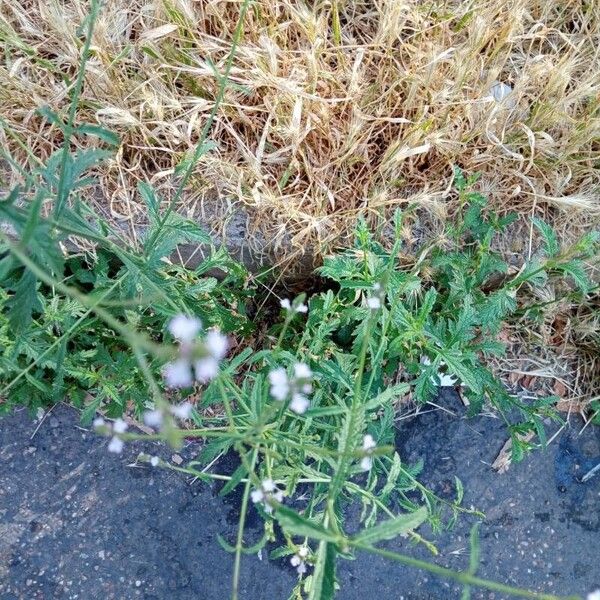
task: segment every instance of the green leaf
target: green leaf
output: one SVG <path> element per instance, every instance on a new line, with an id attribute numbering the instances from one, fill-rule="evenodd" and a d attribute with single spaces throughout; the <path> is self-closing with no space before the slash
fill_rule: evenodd
<path id="1" fill-rule="evenodd" d="M 406 383 L 401 383 L 389 387 L 366 403 L 365 410 L 369 411 L 374 410 L 391 400 L 406 393 L 410 388 L 410 384 Z"/>
<path id="2" fill-rule="evenodd" d="M 76 127 L 76 133 L 91 135 L 99 138 L 106 143 L 110 145 L 117 146 L 120 144 L 120 139 L 117 134 L 97 125 L 89 124 L 84 124 Z"/>
<path id="3" fill-rule="evenodd" d="M 275 513 L 278 521 L 282 527 L 290 534 L 312 538 L 314 539 L 336 543 L 340 542 L 340 537 L 333 532 L 328 530 L 321 525 L 300 515 L 295 511 L 283 505 L 279 505 L 276 509 Z"/>
<path id="4" fill-rule="evenodd" d="M 474 524 L 470 531 L 469 542 L 470 540 L 470 554 L 469 567 L 466 572 L 471 575 L 475 575 L 479 565 L 480 554 L 479 535 L 478 535 L 480 523 L 479 522 Z M 465 585 L 461 598 L 461 600 L 470 600 L 471 596 L 471 588 L 469 585 Z"/>
<path id="5" fill-rule="evenodd" d="M 544 244 L 544 250 L 548 257 L 554 257 L 559 254 L 560 248 L 559 243 L 556 235 L 553 229 L 546 223 L 542 220 L 536 217 L 533 218 L 533 223 L 540 232 L 542 236 Z"/>
<path id="6" fill-rule="evenodd" d="M 22 332 L 29 327 L 32 320 L 32 313 L 37 310 L 41 310 L 42 306 L 38 297 L 37 286 L 37 280 L 34 274 L 28 270 L 24 270 L 18 282 L 14 287 L 14 294 L 5 302 L 8 309 L 8 316 L 10 324 L 15 332 Z"/>
<path id="7" fill-rule="evenodd" d="M 309 600 L 333 600 L 335 591 L 335 571 L 337 550 L 334 544 L 322 541 L 319 546 L 316 566 L 311 581 Z"/>
<path id="8" fill-rule="evenodd" d="M 354 542 L 365 545 L 372 545 L 384 540 L 391 540 L 398 536 L 416 528 L 422 524 L 428 518 L 428 511 L 424 506 L 417 510 L 417 511 L 399 516 L 392 519 L 386 520 L 373 527 L 367 528 L 353 538 Z"/>
<path id="9" fill-rule="evenodd" d="M 84 409 L 81 413 L 80 419 L 81 425 L 85 427 L 89 427 L 93 420 L 97 410 L 102 402 L 102 395 L 98 394 Z"/>

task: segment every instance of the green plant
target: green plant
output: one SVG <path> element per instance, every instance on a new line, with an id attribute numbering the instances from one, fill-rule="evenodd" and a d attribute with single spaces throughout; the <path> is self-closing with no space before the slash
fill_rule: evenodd
<path id="1" fill-rule="evenodd" d="M 517 459 L 525 448 L 517 434 L 533 428 L 544 441 L 540 418 L 550 413 L 550 399 L 527 405 L 507 393 L 484 365 L 482 357 L 501 348 L 492 338 L 504 319 L 516 310 L 518 290 L 553 275 L 570 275 L 582 289 L 587 285 L 580 261 L 596 249 L 597 237 L 590 235 L 568 250 L 560 250 L 550 229 L 537 223 L 545 242 L 545 256 L 512 275 L 490 247 L 492 237 L 506 222 L 483 214 L 483 199 L 471 191 L 459 172 L 455 175 L 465 210 L 449 233 L 449 247 L 435 245 L 423 251 L 411 269 L 399 263 L 401 214 L 395 214 L 395 241 L 389 252 L 374 239 L 363 222 L 358 226 L 356 248 L 327 261 L 321 270 L 339 289 L 282 303 L 284 317 L 259 348 L 246 347 L 224 362 L 227 342 L 222 332 L 238 335 L 250 330 L 244 307 L 250 294 L 245 271 L 218 249 L 194 272 L 165 261 L 177 244 L 187 240 L 210 243 L 196 224 L 174 213 L 175 200 L 163 211 L 151 187 L 142 184 L 138 190 L 147 208 L 150 227 L 140 247 L 130 246 L 79 198 L 77 189 L 90 183 L 87 172 L 107 156 L 107 151 L 94 148 L 72 151 L 71 141 L 92 136 L 111 147 L 115 135 L 92 124 L 75 124 L 76 108 L 98 3 L 92 3 L 80 73 L 72 92 L 73 104 L 66 121 L 52 111 L 42 111 L 64 133 L 64 148 L 31 173 L 23 172 L 24 183 L 0 203 L 0 217 L 15 229 L 16 240 L 2 233 L 0 334 L 2 338 L 2 394 L 12 391 L 10 403 L 21 402 L 33 406 L 69 395 L 82 405 L 84 391 L 98 392 L 83 412 L 88 421 L 101 406 L 113 417 L 132 407 L 156 432 L 150 435 L 128 432 L 124 420 L 95 419 L 96 430 L 112 437 L 108 450 L 119 452 L 125 442 L 144 438 L 163 439 L 176 446 L 187 436 L 208 440 L 200 456 L 187 467 L 169 467 L 209 480 L 225 480 L 223 495 L 240 486 L 243 490 L 237 539 L 222 545 L 236 553 L 232 597 L 237 598 L 241 556 L 274 541 L 282 542 L 273 556 L 290 555 L 301 576 L 295 592 L 319 600 L 334 597 L 337 559 L 351 557 L 354 551 L 367 551 L 471 585 L 529 598 L 556 598 L 480 579 L 475 574 L 476 559 L 467 573 L 458 573 L 376 547 L 379 542 L 404 534 L 436 551 L 416 530 L 426 519 L 436 528 L 462 511 L 460 482 L 455 502 L 440 500 L 415 479 L 420 466 L 405 465 L 394 449 L 393 427 L 394 401 L 411 390 L 417 400 L 425 403 L 448 378 L 462 385 L 475 413 L 487 400 L 502 412 L 515 441 Z M 212 111 L 192 159 L 183 165 L 177 199 L 200 155 L 209 149 L 205 137 L 224 93 L 230 58 Z M 265 519 L 264 536 L 253 548 L 243 547 L 245 520 L 251 502 Z M 239 466 L 232 475 L 217 474 L 204 467 L 231 448 L 239 454 Z M 94 242 L 95 252 L 65 256 L 60 245 L 73 236 Z M 359 532 L 350 534 L 345 514 L 353 501 L 362 504 Z M 231 57 L 241 34 L 247 0 L 242 6 Z M 220 282 L 205 275 L 214 266 L 229 274 Z M 200 392 L 197 404 L 173 401 Z M 492 275 L 504 275 L 499 286 L 488 289 Z M 200 325 L 197 314 L 211 330 L 199 337 Z M 513 425 L 509 412 L 514 409 L 522 420 Z M 161 464 L 156 457 L 140 456 L 154 466 Z M 282 527 L 283 540 L 275 535 L 275 521 Z M 405 381 L 395 379 L 402 365 Z M 216 416 L 205 417 L 209 407 Z"/>

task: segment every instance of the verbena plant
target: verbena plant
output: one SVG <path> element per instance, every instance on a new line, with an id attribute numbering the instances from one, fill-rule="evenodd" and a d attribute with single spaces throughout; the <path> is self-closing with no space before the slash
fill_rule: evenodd
<path id="1" fill-rule="evenodd" d="M 485 356 L 502 350 L 493 335 L 517 308 L 520 289 L 543 284 L 548 276 L 570 276 L 584 292 L 587 285 L 582 261 L 596 250 L 597 238 L 590 234 L 568 249 L 561 249 L 550 227 L 537 221 L 545 248 L 513 276 L 491 246 L 493 235 L 507 225 L 507 220 L 484 215 L 483 200 L 457 170 L 456 181 L 463 209 L 448 233 L 448 242 L 424 249 L 410 268 L 399 263 L 401 214 L 395 216 L 395 240 L 389 250 L 375 240 L 364 223 L 358 224 L 356 248 L 327 260 L 319 273 L 333 283 L 329 292 L 282 302 L 283 318 L 259 348 L 248 346 L 226 359 L 231 335 L 242 336 L 251 328 L 244 308 L 250 294 L 244 269 L 218 249 L 194 271 L 164 261 L 181 241 L 210 242 L 198 226 L 172 210 L 200 155 L 208 149 L 205 138 L 226 86 L 225 72 L 213 111 L 193 157 L 182 166 L 180 183 L 172 203 L 163 211 L 150 186 L 140 185 L 139 194 L 146 204 L 150 225 L 141 247 L 132 247 L 78 196 L 78 190 L 89 183 L 88 170 L 108 156 L 109 149 L 71 150 L 71 139 L 95 137 L 109 148 L 117 143 L 113 133 L 91 124 L 76 124 L 76 105 L 83 78 L 83 65 L 72 92 L 73 103 L 66 118 L 46 110 L 41 113 L 64 131 L 65 148 L 32 172 L 23 172 L 23 182 L 0 203 L 0 218 L 14 229 L 16 240 L 3 233 L 0 266 L 2 289 L 0 318 L 2 389 L 10 404 L 23 403 L 33 407 L 69 396 L 82 407 L 84 392 L 93 393 L 83 415 L 89 420 L 98 409 L 115 418 L 131 408 L 157 431 L 152 436 L 128 432 L 125 420 L 94 420 L 99 432 L 111 436 L 109 450 L 120 452 L 125 442 L 142 438 L 166 440 L 177 447 L 184 437 L 199 437 L 207 442 L 199 456 L 187 467 L 172 467 L 207 480 L 224 480 L 223 495 L 239 486 L 243 489 L 237 539 L 221 543 L 235 553 L 232 596 L 237 598 L 241 555 L 256 552 L 270 542 L 277 542 L 274 557 L 289 555 L 300 576 L 295 593 L 317 600 L 334 597 L 336 563 L 359 550 L 381 554 L 406 565 L 422 568 L 466 585 L 483 586 L 502 593 L 534 598 L 556 598 L 480 579 L 476 575 L 476 543 L 469 572 L 459 573 L 377 547 L 378 543 L 404 534 L 436 551 L 416 530 L 427 519 L 436 529 L 462 512 L 460 482 L 455 502 L 440 500 L 416 480 L 419 466 L 405 465 L 394 449 L 394 402 L 410 393 L 416 402 L 428 402 L 442 383 L 460 386 L 473 414 L 489 403 L 502 414 L 512 435 L 515 459 L 527 448 L 519 434 L 534 429 L 543 443 L 542 417 L 553 416 L 550 398 L 527 404 L 509 394 L 485 366 Z M 243 544 L 246 515 L 252 503 L 265 519 L 264 536 L 250 548 Z M 60 245 L 72 235 L 95 243 L 95 252 L 65 256 Z M 231 449 L 241 459 L 233 475 L 205 468 Z M 352 503 L 362 504 L 358 533 L 350 534 L 345 514 Z M 97 3 L 93 3 L 83 54 L 85 64 Z M 206 275 L 214 266 L 228 274 L 221 282 Z M 193 408 L 186 398 L 200 389 L 200 399 Z M 162 464 L 157 457 L 140 456 L 154 466 Z M 276 536 L 275 521 L 281 526 L 283 537 Z"/>

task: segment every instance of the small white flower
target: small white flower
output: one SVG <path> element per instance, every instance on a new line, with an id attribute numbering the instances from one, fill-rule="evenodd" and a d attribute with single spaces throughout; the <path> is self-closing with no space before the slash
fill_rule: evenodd
<path id="1" fill-rule="evenodd" d="M 299 575 L 305 574 L 307 569 L 306 560 L 308 553 L 308 548 L 305 546 L 300 547 L 297 552 L 290 560 L 290 563 L 295 567 Z"/>
<path id="2" fill-rule="evenodd" d="M 254 490 L 250 494 L 252 502 L 256 504 L 259 503 L 263 505 L 263 509 L 268 513 L 272 513 L 273 509 L 271 502 L 273 499 L 279 503 L 283 502 L 284 492 L 278 489 L 272 479 L 267 478 L 261 482 L 261 487 Z"/>
<path id="3" fill-rule="evenodd" d="M 152 456 L 150 460 L 150 464 L 154 467 L 158 466 L 159 462 L 159 458 L 156 456 Z"/>
<path id="4" fill-rule="evenodd" d="M 370 434 L 366 434 L 363 438 L 363 449 L 366 450 L 370 450 L 376 447 L 376 443 L 374 439 Z"/>
<path id="5" fill-rule="evenodd" d="M 251 492 L 251 499 L 254 504 L 259 503 L 263 501 L 265 496 L 263 491 L 261 490 L 263 489 L 256 489 Z"/>
<path id="6" fill-rule="evenodd" d="M 289 405 L 290 410 L 298 414 L 303 414 L 308 409 L 309 405 L 309 401 L 306 397 L 299 393 L 295 393 L 292 395 L 292 399 Z"/>
<path id="7" fill-rule="evenodd" d="M 113 431 L 114 433 L 119 434 L 123 433 L 128 429 L 128 425 L 123 419 L 119 418 L 114 421 L 113 427 Z"/>
<path id="8" fill-rule="evenodd" d="M 192 409 L 192 405 L 189 402 L 185 402 L 178 405 L 171 406 L 170 410 L 173 415 L 179 419 L 184 420 L 190 418 Z"/>
<path id="9" fill-rule="evenodd" d="M 189 361 L 183 358 L 180 358 L 172 362 L 166 364 L 163 371 L 163 376 L 168 387 L 177 388 L 189 387 L 193 384 L 192 374 Z"/>
<path id="10" fill-rule="evenodd" d="M 218 360 L 223 358 L 227 352 L 228 344 L 227 336 L 222 335 L 218 330 L 212 330 L 207 333 L 205 341 L 206 348 L 212 357 Z"/>
<path id="11" fill-rule="evenodd" d="M 149 426 L 157 429 L 161 427 L 163 423 L 164 416 L 161 410 L 156 409 L 154 410 L 145 411 L 143 417 L 144 423 Z"/>
<path id="12" fill-rule="evenodd" d="M 213 379 L 218 375 L 219 369 L 219 364 L 217 359 L 211 356 L 205 357 L 198 360 L 194 363 L 194 367 L 196 379 L 201 383 L 205 383 Z"/>
<path id="13" fill-rule="evenodd" d="M 104 426 L 106 424 L 104 419 L 102 417 L 98 417 L 93 420 L 93 426 L 96 430 L 97 429 Z"/>
<path id="14" fill-rule="evenodd" d="M 194 317 L 191 317 L 181 314 L 173 318 L 169 323 L 168 328 L 173 337 L 179 341 L 185 343 L 191 343 L 197 335 L 202 327 L 202 324 L 200 320 Z"/>
<path id="15" fill-rule="evenodd" d="M 381 307 L 381 303 L 380 299 L 376 296 L 372 296 L 372 297 L 367 298 L 367 305 L 370 309 L 375 310 L 380 309 Z"/>
<path id="16" fill-rule="evenodd" d="M 372 450 L 376 447 L 376 443 L 374 439 L 370 434 L 366 434 L 363 438 L 363 442 L 362 447 L 366 454 L 360 461 L 360 466 L 362 470 L 367 471 L 371 469 L 373 464 L 372 456 Z"/>
<path id="17" fill-rule="evenodd" d="M 294 366 L 294 374 L 297 379 L 310 379 L 312 376 L 312 372 L 308 366 L 303 363 L 296 363 Z"/>
<path id="18" fill-rule="evenodd" d="M 279 401 L 283 401 L 288 395 L 290 391 L 290 386 L 287 374 L 284 368 L 280 367 L 269 372 L 268 377 L 271 386 L 270 393 L 273 398 Z"/>
<path id="19" fill-rule="evenodd" d="M 115 436 L 116 437 L 112 437 L 110 442 L 107 448 L 109 452 L 118 454 L 122 452 L 124 446 L 124 442 L 119 438 Z"/>
<path id="20" fill-rule="evenodd" d="M 587 595 L 587 600 L 600 600 L 600 589 L 599 589 L 592 592 Z"/>
<path id="21" fill-rule="evenodd" d="M 289 299 L 285 298 L 280 301 L 280 304 L 283 309 L 287 311 L 293 311 L 297 313 L 308 313 L 308 308 L 305 304 L 301 302 L 294 306 Z"/>
<path id="22" fill-rule="evenodd" d="M 268 478 L 263 480 L 261 486 L 263 491 L 269 493 L 270 493 L 276 490 L 276 486 L 272 479 Z"/>

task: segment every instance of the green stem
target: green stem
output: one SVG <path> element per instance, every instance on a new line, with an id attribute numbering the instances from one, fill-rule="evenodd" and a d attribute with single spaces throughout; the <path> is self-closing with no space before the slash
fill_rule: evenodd
<path id="1" fill-rule="evenodd" d="M 249 476 L 245 483 L 243 495 L 235 549 L 235 555 L 233 575 L 232 586 L 232 600 L 237 600 L 239 592 L 239 584 L 241 561 L 241 556 L 243 548 L 243 536 L 250 492 L 250 488 L 252 484 L 252 480 Z M 253 472 L 257 457 L 258 449 L 255 449 L 251 460 L 249 474 Z"/>
<path id="2" fill-rule="evenodd" d="M 191 160 L 182 177 L 174 195 L 169 204 L 163 216 L 159 219 L 158 226 L 149 241 L 148 247 L 152 248 L 161 233 L 164 226 L 180 198 L 182 193 L 190 178 L 193 170 L 198 160 L 205 150 L 204 145 L 206 139 L 215 119 L 218 110 L 224 98 L 230 72 L 232 67 L 233 61 L 242 33 L 246 13 L 250 4 L 250 0 L 244 0 L 240 12 L 233 38 L 230 52 L 228 56 L 223 74 L 219 77 L 219 86 L 216 98 L 207 120 L 201 132 L 200 137 Z"/>
<path id="3" fill-rule="evenodd" d="M 64 130 L 64 141 L 61 159 L 61 165 L 58 185 L 57 188 L 57 201 L 54 208 L 54 213 L 55 217 L 59 217 L 68 195 L 69 190 L 65 189 L 66 181 L 68 159 L 70 151 L 70 142 L 73 130 L 73 126 L 85 75 L 85 67 L 89 57 L 89 54 L 95 22 L 99 11 L 99 0 L 91 0 L 91 8 L 88 18 L 88 24 L 85 41 L 82 52 L 81 61 L 71 99 L 67 122 Z"/>
<path id="4" fill-rule="evenodd" d="M 456 571 L 402 554 L 350 541 L 349 545 L 361 550 L 382 556 L 410 567 L 424 570 L 428 572 L 457 582 L 466 585 L 471 585 L 512 596 L 536 600 L 581 600 L 580 596 L 574 596 L 562 597 L 550 594 L 539 593 L 484 579 L 468 573 Z"/>

